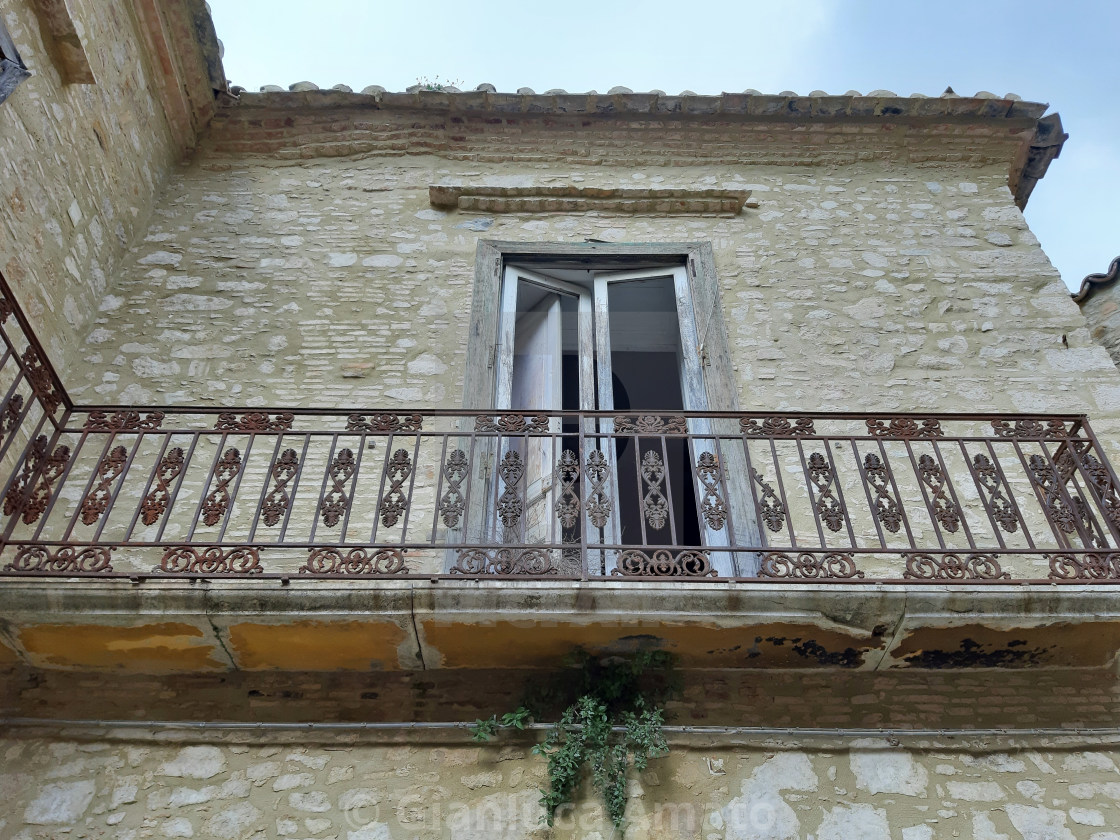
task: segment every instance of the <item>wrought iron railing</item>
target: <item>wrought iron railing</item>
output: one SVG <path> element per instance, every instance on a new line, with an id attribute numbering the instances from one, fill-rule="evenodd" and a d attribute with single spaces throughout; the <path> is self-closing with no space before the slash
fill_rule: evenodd
<path id="1" fill-rule="evenodd" d="M 1120 579 L 1120 496 L 1116 477 L 1083 415 L 635 412 L 631 413 L 283 410 L 75 407 L 70 403 L 22 315 L 0 298 L 0 383 L 0 462 L 4 463 L 0 575 L 85 577 L 478 578 L 841 580 L 1106 582 Z"/>

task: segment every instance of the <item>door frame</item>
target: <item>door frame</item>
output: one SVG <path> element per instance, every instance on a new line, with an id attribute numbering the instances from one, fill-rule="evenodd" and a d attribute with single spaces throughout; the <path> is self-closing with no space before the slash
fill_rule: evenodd
<path id="1" fill-rule="evenodd" d="M 738 384 L 734 375 L 711 242 L 656 243 L 640 244 L 526 242 L 480 240 L 477 245 L 466 363 L 463 385 L 463 408 L 469 411 L 494 412 L 502 282 L 505 266 L 511 263 L 530 270 L 533 262 L 554 267 L 592 268 L 603 271 L 622 271 L 652 263 L 662 263 L 667 266 L 684 264 L 693 304 L 697 332 L 703 337 L 702 360 L 708 409 L 714 411 L 738 411 Z"/>
<path id="2" fill-rule="evenodd" d="M 537 264 L 555 268 L 571 268 L 618 272 L 655 266 L 684 266 L 684 276 L 693 309 L 704 401 L 709 411 L 739 412 L 739 384 L 734 375 L 712 245 L 706 241 L 694 242 L 633 244 L 530 242 L 478 240 L 463 387 L 463 410 L 493 415 L 500 412 L 495 403 L 501 319 L 503 277 L 508 263 L 524 268 Z M 728 478 L 728 500 L 740 539 L 752 536 L 751 542 L 764 546 L 745 469 L 741 456 L 732 455 L 724 472 Z M 738 434 L 734 419 L 690 422 L 691 433 Z M 756 575 L 760 558 L 757 552 L 735 552 L 732 561 L 736 575 Z M 717 548 L 727 538 L 715 536 L 713 548 Z M 731 568 L 720 568 L 720 574 L 733 573 Z"/>

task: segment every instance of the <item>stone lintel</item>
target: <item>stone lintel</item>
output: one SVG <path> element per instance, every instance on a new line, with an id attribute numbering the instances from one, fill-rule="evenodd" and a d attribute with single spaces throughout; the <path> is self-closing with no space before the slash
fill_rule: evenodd
<path id="1" fill-rule="evenodd" d="M 483 212 L 576 212 L 595 211 L 631 213 L 701 214 L 737 215 L 741 211 L 750 195 L 751 190 L 623 187 L 613 188 L 581 187 L 574 185 L 522 187 L 507 187 L 483 185 L 441 185 L 429 185 L 429 199 L 432 206 L 443 209 L 453 208 Z"/>

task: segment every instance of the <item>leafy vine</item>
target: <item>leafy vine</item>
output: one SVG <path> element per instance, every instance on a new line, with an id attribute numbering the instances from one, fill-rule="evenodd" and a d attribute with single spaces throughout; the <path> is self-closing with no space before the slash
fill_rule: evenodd
<path id="1" fill-rule="evenodd" d="M 678 692 L 673 656 L 666 651 L 645 651 L 626 657 L 614 656 L 601 659 L 578 647 L 568 658 L 568 668 L 549 684 L 537 687 L 515 711 L 474 722 L 473 733 L 476 741 L 487 741 L 502 728 L 524 729 L 533 721 L 559 713 L 558 721 L 550 727 L 543 743 L 533 746 L 533 752 L 548 759 L 549 789 L 542 792 L 540 802 L 545 811 L 544 820 L 551 827 L 557 807 L 572 802 L 582 780 L 589 774 L 592 785 L 600 793 L 611 821 L 618 830 L 623 828 L 626 802 L 626 781 L 631 767 L 639 773 L 645 770 L 650 759 L 665 756 L 669 750 L 663 734 L 664 702 Z"/>

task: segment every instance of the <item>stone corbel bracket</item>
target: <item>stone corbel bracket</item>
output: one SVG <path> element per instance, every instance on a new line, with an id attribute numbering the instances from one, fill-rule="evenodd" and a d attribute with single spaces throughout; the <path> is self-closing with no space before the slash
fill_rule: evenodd
<path id="1" fill-rule="evenodd" d="M 564 213 L 594 211 L 618 213 L 737 216 L 744 207 L 758 207 L 757 203 L 748 202 L 751 190 L 628 187 L 612 188 L 579 187 L 572 185 L 558 186 L 516 187 L 447 185 L 429 185 L 430 204 L 435 208 L 494 213 Z"/>

